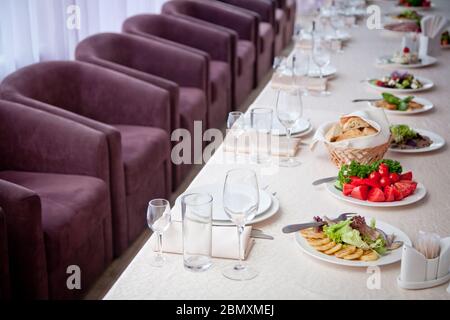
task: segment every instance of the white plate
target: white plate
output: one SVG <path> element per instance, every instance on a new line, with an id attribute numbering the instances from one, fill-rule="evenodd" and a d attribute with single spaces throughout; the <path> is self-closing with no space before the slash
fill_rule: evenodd
<path id="1" fill-rule="evenodd" d="M 323 76 L 324 77 L 330 77 L 336 74 L 337 73 L 337 69 L 333 66 L 327 66 L 322 70 Z M 316 65 L 312 64 L 308 73 L 308 77 L 315 78 L 321 77 L 320 76 L 320 70 Z"/>
<path id="2" fill-rule="evenodd" d="M 406 111 L 392 110 L 384 109 L 384 110 L 387 114 L 398 115 L 406 115 L 417 114 L 421 113 L 426 112 L 434 108 L 434 105 L 428 100 L 423 98 L 415 97 L 414 97 L 413 101 L 423 105 L 423 108 L 419 109 L 415 109 L 411 111 Z M 379 109 L 373 102 L 368 102 L 371 107 Z M 405 98 L 408 96 L 402 96 L 400 95 L 397 97 L 401 98 Z"/>
<path id="3" fill-rule="evenodd" d="M 343 195 L 342 191 L 338 190 L 334 185 L 334 181 L 326 184 L 326 189 L 330 192 L 332 196 L 340 200 L 354 204 L 370 207 L 396 207 L 409 205 L 417 202 L 424 198 L 426 194 L 426 190 L 423 184 L 418 183 L 417 187 L 414 193 L 400 201 L 388 202 L 375 202 L 365 201 L 353 198 L 352 197 Z"/>
<path id="4" fill-rule="evenodd" d="M 209 193 L 213 198 L 213 221 L 229 221 L 230 219 L 223 209 L 222 195 L 223 189 L 222 191 L 223 185 L 215 184 L 205 185 L 191 188 L 185 192 L 185 194 L 194 193 Z M 260 201 L 258 211 L 256 217 L 266 212 L 270 207 L 272 203 L 272 199 L 271 194 L 264 190 L 260 190 Z M 181 213 L 181 200 L 182 194 L 176 199 L 175 207 L 178 207 Z"/>
<path id="5" fill-rule="evenodd" d="M 411 64 L 403 64 L 395 63 L 390 61 L 391 57 L 392 56 L 382 56 L 378 58 L 377 62 L 377 66 L 385 67 L 400 68 L 420 68 L 429 66 L 435 64 L 437 61 L 437 59 L 433 57 L 429 56 L 423 57 L 419 63 Z"/>
<path id="6" fill-rule="evenodd" d="M 381 257 L 375 261 L 355 261 L 340 259 L 334 256 L 330 256 L 320 252 L 313 248 L 298 231 L 295 236 L 297 242 L 305 253 L 320 260 L 339 265 L 357 267 L 381 266 L 395 263 L 401 260 L 402 256 L 402 249 L 399 248 L 390 252 L 386 255 Z M 396 236 L 395 241 L 401 241 L 405 244 L 411 245 L 411 241 L 407 235 L 399 229 L 387 223 L 377 220 L 376 222 L 376 226 L 387 234 L 395 234 Z M 370 217 L 365 217 L 366 221 L 370 221 Z"/>
<path id="7" fill-rule="evenodd" d="M 256 216 L 253 220 L 246 223 L 246 225 L 251 225 L 259 223 L 268 219 L 272 217 L 279 212 L 279 200 L 275 197 L 271 195 L 272 204 L 268 210 L 262 214 Z M 218 221 L 214 221 L 214 225 L 232 226 L 236 225 L 233 222 L 229 221 L 224 221 L 216 220 Z"/>
<path id="8" fill-rule="evenodd" d="M 302 118 L 297 121 L 297 125 L 293 128 L 292 133 L 293 135 L 300 134 L 306 132 L 311 128 L 311 124 L 310 123 L 307 119 Z M 286 129 L 280 122 L 277 117 L 274 117 L 272 127 L 272 135 L 279 136 L 287 135 L 286 134 Z"/>
<path id="9" fill-rule="evenodd" d="M 371 81 L 374 81 L 378 79 L 369 79 L 367 82 L 368 85 L 373 88 L 379 91 L 394 93 L 409 93 L 425 91 L 431 89 L 434 85 L 434 83 L 430 80 L 425 78 L 419 77 L 414 77 L 424 85 L 420 88 L 414 89 L 403 89 L 389 88 L 376 86 L 375 84 L 371 83 Z"/>
<path id="10" fill-rule="evenodd" d="M 433 143 L 429 146 L 424 148 L 416 149 L 403 149 L 389 148 L 389 151 L 393 152 L 404 153 L 419 153 L 428 152 L 440 149 L 441 148 L 445 145 L 445 141 L 442 137 L 435 133 L 426 130 L 413 128 L 413 130 L 419 133 L 420 135 L 429 137 L 432 141 Z"/>

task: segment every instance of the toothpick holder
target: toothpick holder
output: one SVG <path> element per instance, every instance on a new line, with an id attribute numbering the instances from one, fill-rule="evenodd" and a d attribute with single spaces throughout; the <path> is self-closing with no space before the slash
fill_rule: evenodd
<path id="1" fill-rule="evenodd" d="M 440 240 L 440 255 L 436 258 L 432 259 L 428 259 L 421 253 L 411 246 L 405 244 L 402 249 L 403 249 L 401 267 L 401 272 L 397 280 L 399 287 L 406 289 L 424 289 L 440 285 L 450 280 L 450 237 L 448 237 Z"/>

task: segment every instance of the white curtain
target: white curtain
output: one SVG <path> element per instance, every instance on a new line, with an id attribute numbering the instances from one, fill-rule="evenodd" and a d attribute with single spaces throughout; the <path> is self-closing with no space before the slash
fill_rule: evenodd
<path id="1" fill-rule="evenodd" d="M 0 79 L 19 68 L 39 61 L 73 59 L 74 50 L 78 42 L 90 35 L 100 32 L 120 32 L 123 21 L 128 17 L 140 13 L 160 13 L 161 7 L 166 0 L 0 0 Z"/>

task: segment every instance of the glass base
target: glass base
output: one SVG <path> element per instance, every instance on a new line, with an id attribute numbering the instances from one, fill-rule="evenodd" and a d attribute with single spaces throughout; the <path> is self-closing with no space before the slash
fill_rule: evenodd
<path id="1" fill-rule="evenodd" d="M 188 270 L 194 272 L 202 272 L 208 270 L 212 265 L 211 259 L 209 257 L 205 256 L 190 256 L 192 257 L 184 258 L 184 267 Z"/>
<path id="2" fill-rule="evenodd" d="M 166 259 L 162 256 L 160 255 L 156 255 L 151 259 L 150 264 L 151 266 L 160 268 L 161 267 L 165 264 Z"/>
<path id="3" fill-rule="evenodd" d="M 237 265 L 226 268 L 222 271 L 223 275 L 227 278 L 231 280 L 239 281 L 243 281 L 250 280 L 256 277 L 257 277 L 258 273 L 257 271 L 250 267 L 242 265 Z"/>
<path id="4" fill-rule="evenodd" d="M 301 163 L 297 158 L 293 157 L 289 157 L 287 158 L 283 158 L 279 159 L 279 166 L 282 167 L 296 167 L 300 165 Z"/>

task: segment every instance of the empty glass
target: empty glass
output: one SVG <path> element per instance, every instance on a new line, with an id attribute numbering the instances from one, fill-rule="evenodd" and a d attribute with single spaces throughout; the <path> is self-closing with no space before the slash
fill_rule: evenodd
<path id="1" fill-rule="evenodd" d="M 330 64 L 331 60 L 331 56 L 329 50 L 326 45 L 323 39 L 316 39 L 313 44 L 313 48 L 312 57 L 315 64 L 319 69 L 319 73 L 321 80 L 323 77 L 323 69 Z M 328 91 L 322 91 L 319 95 L 326 96 L 330 94 L 330 92 Z"/>
<path id="2" fill-rule="evenodd" d="M 148 225 L 156 234 L 158 238 L 159 251 L 153 258 L 151 262 L 151 266 L 159 267 L 163 266 L 165 259 L 163 255 L 162 238 L 164 232 L 169 228 L 171 220 L 171 213 L 170 204 L 168 200 L 162 199 L 155 199 L 150 201 L 148 206 L 147 213 L 147 221 Z"/>
<path id="3" fill-rule="evenodd" d="M 287 136 L 289 145 L 293 143 L 291 138 L 293 129 L 302 115 L 303 108 L 302 101 L 302 94 L 300 89 L 291 89 L 289 90 L 279 90 L 277 96 L 277 101 L 276 105 L 277 117 L 280 122 L 286 129 Z M 286 158 L 280 158 L 279 165 L 283 167 L 294 167 L 300 165 L 300 162 L 296 159 L 294 154 L 290 153 Z"/>
<path id="4" fill-rule="evenodd" d="M 255 142 L 252 148 L 253 150 L 251 160 L 257 163 L 260 164 L 268 163 L 270 160 L 270 135 L 272 128 L 273 114 L 273 110 L 269 108 L 255 108 L 251 110 L 250 118 L 251 116 L 251 127 L 255 134 Z M 262 143 L 263 142 L 265 143 L 264 149 Z M 265 138 L 262 142 L 261 138 Z"/>
<path id="5" fill-rule="evenodd" d="M 223 270 L 224 276 L 230 279 L 243 281 L 255 278 L 259 273 L 255 270 L 242 262 L 243 250 L 241 243 L 242 234 L 245 228 L 245 224 L 253 219 L 257 212 L 259 204 L 259 188 L 255 172 L 249 169 L 235 169 L 228 171 L 226 175 L 223 192 L 223 202 L 224 210 L 231 220 L 236 224 L 238 232 L 239 258 L 239 263 Z"/>
<path id="6" fill-rule="evenodd" d="M 185 268 L 192 271 L 206 271 L 212 264 L 211 256 L 212 248 L 212 212 L 213 198 L 210 194 L 204 193 L 194 193 L 184 195 L 181 200 L 183 227 L 183 258 Z"/>
<path id="7" fill-rule="evenodd" d="M 236 161 L 237 157 L 237 150 L 239 138 L 245 131 L 245 120 L 243 112 L 235 111 L 229 113 L 227 123 L 227 127 L 229 131 L 233 138 L 234 154 L 234 161 Z"/>

